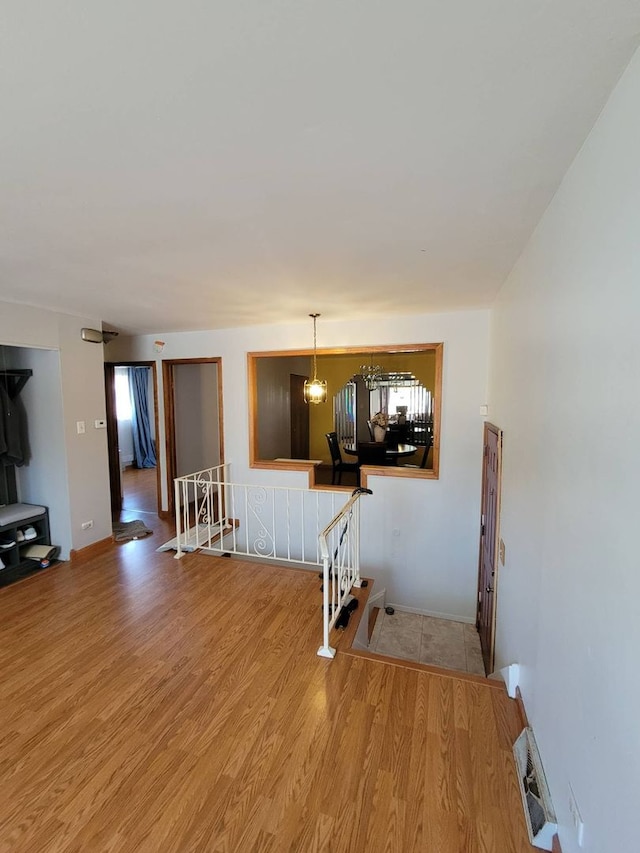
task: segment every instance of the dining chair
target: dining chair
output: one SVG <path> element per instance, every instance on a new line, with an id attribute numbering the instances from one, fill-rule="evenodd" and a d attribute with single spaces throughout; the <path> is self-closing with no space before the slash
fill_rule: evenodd
<path id="1" fill-rule="evenodd" d="M 359 476 L 359 462 L 350 463 L 343 460 L 336 431 L 325 434 L 328 444 L 332 462 L 332 485 L 335 485 L 336 475 L 338 476 L 338 485 L 341 485 L 341 477 L 343 472 L 355 472 Z"/>
<path id="2" fill-rule="evenodd" d="M 427 439 L 425 441 L 423 453 L 420 464 L 408 464 L 403 467 L 418 468 L 425 469 L 427 466 L 427 461 L 428 455 L 433 443 L 432 436 L 428 435 Z"/>
<path id="3" fill-rule="evenodd" d="M 385 440 L 388 447 L 393 449 L 397 449 L 398 445 L 402 441 L 399 428 L 395 425 L 391 425 L 387 430 Z"/>
<path id="4" fill-rule="evenodd" d="M 379 442 L 358 442 L 357 448 L 358 468 L 358 485 L 360 485 L 360 467 L 363 465 L 369 465 L 384 466 L 388 464 L 386 453 L 386 444 Z"/>

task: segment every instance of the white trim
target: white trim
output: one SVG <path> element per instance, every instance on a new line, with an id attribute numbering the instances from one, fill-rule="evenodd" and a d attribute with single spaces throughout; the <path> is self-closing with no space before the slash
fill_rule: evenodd
<path id="1" fill-rule="evenodd" d="M 507 691 L 510 698 L 515 699 L 517 696 L 517 690 L 520 680 L 520 668 L 519 664 L 515 663 L 507 666 L 499 670 L 499 677 L 504 680 Z"/>
<path id="2" fill-rule="evenodd" d="M 427 616 L 459 622 L 467 624 L 475 624 L 475 618 L 471 617 L 464 617 L 457 615 L 415 608 L 397 604 L 388 601 L 386 606 L 390 606 L 398 611 L 419 614 L 417 615 Z"/>
<path id="3" fill-rule="evenodd" d="M 386 602 L 386 588 L 383 588 L 374 594 L 370 594 L 368 601 L 368 608 L 377 607 L 384 609 Z M 382 604 L 377 603 L 382 597 Z"/>
<path id="4" fill-rule="evenodd" d="M 360 541 L 359 500 L 363 494 L 371 494 L 369 490 L 356 489 L 343 507 L 318 536 L 318 545 L 323 567 L 323 643 L 318 652 L 320 656 L 331 657 L 336 653 L 329 644 L 330 632 L 340 615 L 343 607 L 353 598 L 350 591 L 354 587 L 361 587 L 359 551 Z"/>
<path id="5" fill-rule="evenodd" d="M 229 558 L 239 560 L 243 562 L 251 562 L 274 568 L 287 568 L 306 571 L 320 575 L 321 563 L 304 563 L 294 560 L 286 561 L 286 565 L 277 565 L 278 558 L 256 556 L 252 554 L 233 553 L 233 551 L 225 552 L 224 548 L 211 549 L 204 546 L 200 546 L 200 553 L 210 556 L 217 557 L 222 557 L 227 553 Z M 321 583 L 320 576 L 317 583 Z"/>

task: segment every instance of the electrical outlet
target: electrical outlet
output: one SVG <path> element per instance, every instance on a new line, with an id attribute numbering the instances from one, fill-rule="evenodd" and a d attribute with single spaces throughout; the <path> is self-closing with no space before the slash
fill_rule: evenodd
<path id="1" fill-rule="evenodd" d="M 584 823 L 580 814 L 574 793 L 570 785 L 568 786 L 569 800 L 569 809 L 576 834 L 576 839 L 579 846 L 582 847 L 584 839 Z"/>
<path id="2" fill-rule="evenodd" d="M 82 530 L 86 530 L 92 528 L 93 528 L 94 522 L 93 520 L 88 520 L 90 521 L 83 522 L 81 525 Z"/>

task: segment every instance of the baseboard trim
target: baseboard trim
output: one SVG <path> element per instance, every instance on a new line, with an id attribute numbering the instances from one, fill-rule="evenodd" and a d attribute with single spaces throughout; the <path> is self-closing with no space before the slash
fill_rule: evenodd
<path id="1" fill-rule="evenodd" d="M 107 537 L 78 550 L 72 549 L 70 552 L 69 560 L 72 562 L 77 559 L 88 559 L 101 554 L 107 550 L 113 543 L 112 537 Z"/>
<path id="2" fill-rule="evenodd" d="M 390 602 L 386 602 L 387 606 L 391 606 L 398 611 L 410 613 L 464 623 L 467 624 L 475 624 L 475 617 L 464 617 L 457 615 L 411 607 Z"/>
<path id="3" fill-rule="evenodd" d="M 368 616 L 367 635 L 369 644 L 375 628 L 377 618 L 381 611 L 380 607 L 373 605 L 368 608 L 369 612 Z"/>
<path id="4" fill-rule="evenodd" d="M 529 727 L 529 723 L 524 702 L 519 686 L 516 686 L 516 695 L 515 700 L 518 710 L 523 728 Z"/>

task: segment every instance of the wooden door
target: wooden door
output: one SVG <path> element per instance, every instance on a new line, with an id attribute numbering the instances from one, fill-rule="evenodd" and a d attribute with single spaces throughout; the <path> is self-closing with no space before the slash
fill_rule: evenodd
<path id="1" fill-rule="evenodd" d="M 290 373 L 290 419 L 291 439 L 290 458 L 295 459 L 309 459 L 309 404 L 304 402 L 304 384 L 309 377 Z"/>
<path id="2" fill-rule="evenodd" d="M 487 675 L 493 671 L 494 661 L 496 600 L 497 576 L 501 469 L 502 431 L 491 424 L 485 423 L 484 434 L 481 521 L 477 617 L 476 623 L 479 633 L 484 663 Z"/>
<path id="3" fill-rule="evenodd" d="M 115 364 L 104 363 L 105 379 L 106 417 L 107 432 L 111 511 L 113 516 L 117 519 L 122 509 L 123 500 L 120 467 L 119 446 L 116 407 L 115 384 Z"/>
<path id="4" fill-rule="evenodd" d="M 165 415 L 166 461 L 168 512 L 171 517 L 175 514 L 175 500 L 174 481 L 176 477 L 186 475 L 224 461 L 224 454 L 222 392 L 222 366 L 220 357 L 206 358 L 163 360 L 164 411 Z M 201 404 L 209 393 L 206 402 L 215 408 L 217 417 L 217 459 L 208 459 L 196 464 L 194 470 L 182 470 L 178 460 L 180 421 L 184 424 L 191 419 L 195 419 L 195 424 L 199 429 L 203 426 Z M 179 410 L 178 398 L 180 395 L 179 382 L 186 378 L 183 368 L 194 368 L 194 376 L 202 376 L 202 365 L 208 370 L 205 374 L 207 381 L 204 388 L 201 383 L 198 393 L 193 399 L 194 406 L 186 412 Z M 191 372 L 187 369 L 186 374 Z"/>

